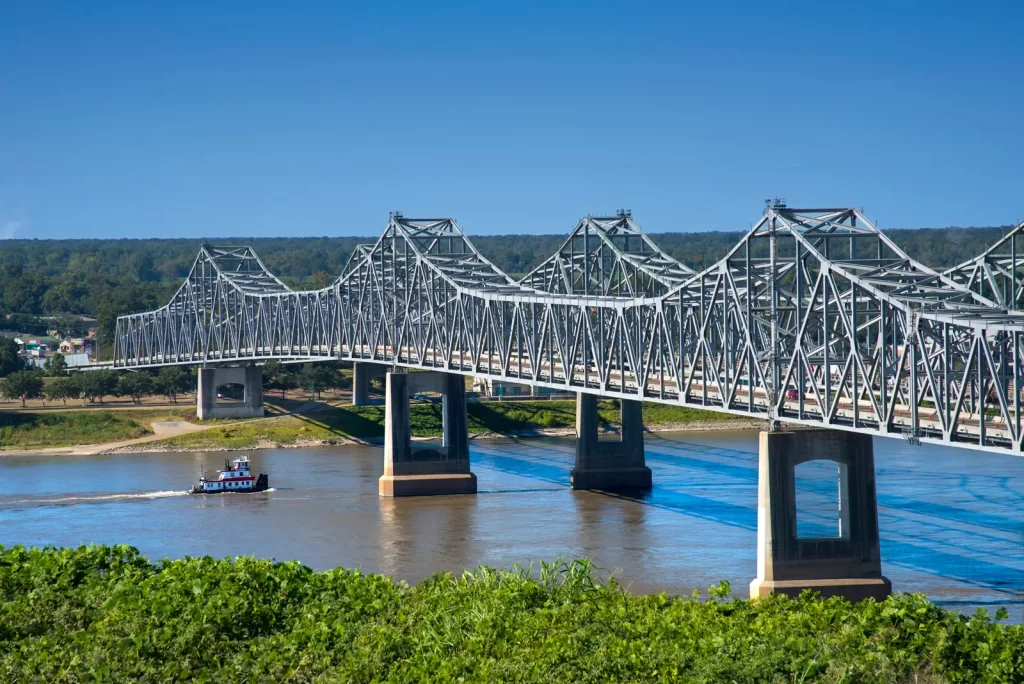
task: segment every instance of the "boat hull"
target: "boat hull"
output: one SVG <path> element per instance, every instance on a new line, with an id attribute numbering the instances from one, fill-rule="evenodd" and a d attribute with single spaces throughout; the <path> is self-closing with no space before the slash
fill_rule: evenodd
<path id="1" fill-rule="evenodd" d="M 188 490 L 189 495 L 214 495 L 230 493 L 234 494 L 247 493 L 256 493 L 266 491 L 269 489 L 268 475 L 264 474 L 260 474 L 253 487 L 249 488 L 226 489 L 222 488 L 208 490 L 204 488 L 199 488 L 198 485 Z"/>

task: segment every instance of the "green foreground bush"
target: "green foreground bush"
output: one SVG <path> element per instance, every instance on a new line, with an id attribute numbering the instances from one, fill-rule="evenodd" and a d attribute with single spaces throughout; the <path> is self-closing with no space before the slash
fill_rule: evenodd
<path id="1" fill-rule="evenodd" d="M 543 564 L 538 572 L 483 569 L 457 577 L 442 573 L 413 587 L 378 576 L 340 569 L 317 573 L 295 562 L 276 563 L 248 558 L 218 560 L 208 557 L 151 564 L 132 547 L 91 547 L 75 549 L 0 549 L 0 681 L 402 681 L 515 681 L 576 682 L 635 681 L 1011 682 L 1024 680 L 1024 630 L 978 615 L 967 617 L 938 608 L 919 595 L 898 595 L 882 603 L 812 599 L 726 600 L 727 587 L 711 588 L 711 598 L 630 595 L 613 582 L 597 582 L 589 562 Z"/>

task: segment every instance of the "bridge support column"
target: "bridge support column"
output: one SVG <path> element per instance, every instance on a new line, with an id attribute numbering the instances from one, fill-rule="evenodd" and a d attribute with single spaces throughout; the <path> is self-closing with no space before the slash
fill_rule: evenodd
<path id="1" fill-rule="evenodd" d="M 577 397 L 577 415 L 576 422 L 577 440 L 575 468 L 571 472 L 570 480 L 572 489 L 602 489 L 606 490 L 625 489 L 650 489 L 652 485 L 652 472 L 645 464 L 641 401 L 621 400 L 621 416 L 622 428 L 620 441 L 601 441 L 598 437 L 597 396 L 579 393 Z"/>
<path id="2" fill-rule="evenodd" d="M 757 578 L 750 585 L 751 599 L 777 592 L 793 596 L 811 588 L 825 597 L 838 595 L 854 602 L 870 597 L 880 601 L 891 593 L 891 583 L 881 572 L 872 436 L 866 434 L 820 429 L 789 432 L 762 432 L 760 436 L 759 469 Z M 837 513 L 837 536 L 825 538 L 797 538 L 795 467 L 801 463 L 819 459 L 834 461 L 838 467 L 839 509 Z"/>
<path id="3" fill-rule="evenodd" d="M 384 473 L 379 480 L 379 496 L 392 497 L 449 494 L 475 494 L 477 490 L 477 478 L 470 470 L 465 382 L 461 375 L 438 372 L 408 373 L 387 372 L 386 377 L 386 415 L 385 422 Z M 443 438 L 441 446 L 412 447 L 409 413 L 409 396 L 418 392 L 437 392 L 442 394 Z"/>
<path id="4" fill-rule="evenodd" d="M 261 368 L 254 364 L 242 367 L 228 367 L 202 368 L 198 369 L 197 415 L 200 420 L 216 418 L 238 418 L 263 417 L 264 411 Z M 235 384 L 243 386 L 243 401 L 218 402 L 217 388 L 227 384 Z"/>
<path id="5" fill-rule="evenodd" d="M 380 377 L 384 377 L 388 367 L 382 364 L 358 361 L 353 363 L 353 381 L 352 402 L 353 406 L 366 406 L 372 404 L 369 394 L 370 379 Z"/>

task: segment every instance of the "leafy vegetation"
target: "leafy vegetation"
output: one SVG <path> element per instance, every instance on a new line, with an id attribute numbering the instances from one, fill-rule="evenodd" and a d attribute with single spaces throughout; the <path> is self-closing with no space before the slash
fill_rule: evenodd
<path id="1" fill-rule="evenodd" d="M 105 396 L 116 396 L 119 388 L 119 374 L 106 368 L 101 370 L 76 373 L 71 376 L 80 391 L 80 395 L 85 398 L 91 403 L 103 404 Z"/>
<path id="2" fill-rule="evenodd" d="M 896 595 L 881 603 L 775 597 L 755 601 L 728 599 L 728 584 L 710 588 L 710 597 L 629 594 L 586 561 L 542 563 L 538 570 L 517 567 L 505 572 L 486 568 L 456 576 L 442 573 L 413 586 L 343 568 L 318 573 L 295 562 L 277 563 L 245 557 L 232 560 L 189 558 L 152 564 L 128 546 L 34 549 L 0 547 L 0 680 L 72 682 L 84 681 L 595 682 L 622 681 L 767 682 L 962 682 L 999 683 L 1024 681 L 1024 627 L 1001 624 L 1005 610 L 992 619 L 982 610 L 970 618 L 933 606 L 921 595 Z"/>
<path id="3" fill-rule="evenodd" d="M 323 389 L 347 388 L 351 386 L 350 371 L 344 373 L 338 363 L 329 362 L 306 363 L 297 368 L 293 366 L 286 366 L 275 360 L 270 360 L 263 365 L 262 372 L 262 380 L 264 391 L 279 390 L 284 397 L 284 391 L 293 390 L 299 388 L 315 390 L 318 398 Z"/>
<path id="4" fill-rule="evenodd" d="M 697 422 L 712 422 L 747 421 L 751 418 L 680 406 L 675 406 L 650 402 L 643 402 L 643 422 L 649 426 L 665 426 L 678 425 Z M 618 424 L 619 420 L 617 414 L 613 422 Z"/>
<path id="5" fill-rule="evenodd" d="M 102 411 L 82 411 L 47 413 L 0 413 L 0 447 L 40 448 L 99 443 L 131 439 L 151 434 L 150 430 L 122 412 Z"/>
<path id="6" fill-rule="evenodd" d="M 49 401 L 61 401 L 66 408 L 68 399 L 74 400 L 81 397 L 81 391 L 77 382 L 71 377 L 59 377 L 47 382 L 44 388 L 45 399 Z"/>
<path id="7" fill-rule="evenodd" d="M 194 391 L 195 383 L 191 373 L 186 369 L 179 366 L 169 366 L 162 368 L 154 379 L 153 389 L 154 393 L 164 395 L 173 403 L 177 403 L 178 395 Z"/>
<path id="8" fill-rule="evenodd" d="M 115 393 L 120 396 L 126 396 L 131 397 L 134 403 L 139 404 L 143 396 L 150 396 L 158 392 L 152 374 L 141 372 L 123 374 L 118 379 Z"/>
<path id="9" fill-rule="evenodd" d="M 56 363 L 51 365 L 51 360 L 62 357 L 58 354 L 47 359 L 47 370 L 34 369 L 14 372 L 4 378 L 0 378 L 0 396 L 13 400 L 21 400 L 24 407 L 25 400 L 44 398 L 48 401 L 62 401 L 66 407 L 68 400 L 85 399 L 91 404 L 104 404 L 106 397 L 130 397 L 137 405 L 146 396 L 165 396 L 173 403 L 177 403 L 178 395 L 195 391 L 195 378 L 193 373 L 183 367 L 164 367 L 157 373 L 145 370 L 121 373 L 108 369 L 66 373 Z M 44 375 L 54 375 L 44 380 Z"/>
<path id="10" fill-rule="evenodd" d="M 23 369 L 23 362 L 19 355 L 20 348 L 11 338 L 5 337 L 0 337 L 0 377 L 4 377 L 12 373 Z"/>
<path id="11" fill-rule="evenodd" d="M 34 371 L 15 371 L 0 380 L 0 394 L 10 399 L 19 399 L 24 407 L 26 400 L 41 398 L 43 394 L 43 381 L 41 373 Z"/>
<path id="12" fill-rule="evenodd" d="M 94 444 L 133 439 L 151 434 L 150 424 L 159 421 L 181 420 L 195 417 L 194 409 L 146 409 L 116 410 L 98 409 L 94 410 L 74 410 L 39 413 L 29 412 L 0 412 L 0 449 L 32 449 Z"/>
<path id="13" fill-rule="evenodd" d="M 64 355 L 60 353 L 55 353 L 45 359 L 43 371 L 46 376 L 51 377 L 58 377 L 64 374 L 67 369 L 67 364 Z"/>

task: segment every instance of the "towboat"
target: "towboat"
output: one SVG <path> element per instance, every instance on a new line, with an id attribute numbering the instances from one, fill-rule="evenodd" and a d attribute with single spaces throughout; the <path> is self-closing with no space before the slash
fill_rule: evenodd
<path id="1" fill-rule="evenodd" d="M 225 469 L 218 471 L 217 479 L 209 480 L 202 471 L 198 482 L 189 490 L 189 494 L 209 494 L 233 492 L 246 493 L 266 491 L 269 487 L 267 474 L 260 473 L 258 477 L 253 477 L 248 456 L 242 456 L 229 462 L 225 460 Z"/>

